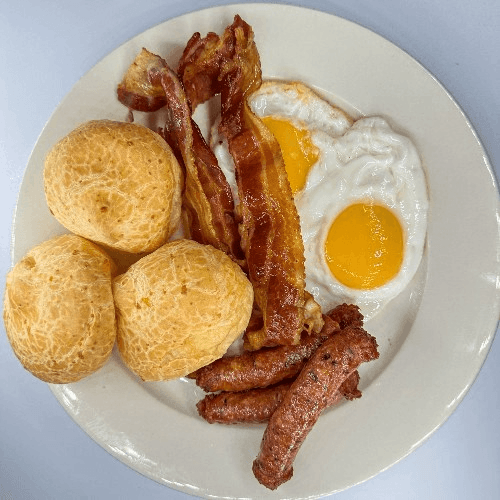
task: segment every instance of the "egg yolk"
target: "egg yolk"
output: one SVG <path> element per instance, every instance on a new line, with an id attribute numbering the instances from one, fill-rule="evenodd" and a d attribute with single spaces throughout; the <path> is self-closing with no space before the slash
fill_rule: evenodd
<path id="1" fill-rule="evenodd" d="M 305 129 L 298 129 L 288 121 L 283 119 L 268 116 L 261 119 L 274 136 L 279 143 L 292 191 L 294 195 L 305 186 L 307 176 L 309 171 L 312 166 L 318 159 L 318 154 L 317 149 L 312 142 L 309 131 Z"/>
<path id="2" fill-rule="evenodd" d="M 339 282 L 350 288 L 359 289 L 372 289 L 383 285 L 393 278 L 400 270 L 403 259 L 403 233 L 400 222 L 392 212 L 383 206 L 370 204 L 358 203 L 347 207 L 336 217 L 329 230 L 325 245 L 325 257 L 331 272 Z"/>

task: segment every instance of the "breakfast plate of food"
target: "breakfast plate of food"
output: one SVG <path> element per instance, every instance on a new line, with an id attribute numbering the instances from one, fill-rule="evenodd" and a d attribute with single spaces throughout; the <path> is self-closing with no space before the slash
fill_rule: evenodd
<path id="1" fill-rule="evenodd" d="M 7 279 L 4 315 L 8 337 L 23 366 L 47 383 L 65 410 L 88 435 L 111 454 L 141 474 L 174 489 L 205 498 L 318 498 L 363 482 L 410 454 L 448 418 L 474 381 L 491 346 L 499 315 L 499 203 L 497 186 L 485 153 L 466 116 L 438 81 L 414 59 L 378 34 L 335 16 L 286 4 L 238 4 L 189 13 L 152 27 L 114 50 L 78 81 L 47 122 L 28 162 L 16 209 L 12 256 L 14 266 Z"/>

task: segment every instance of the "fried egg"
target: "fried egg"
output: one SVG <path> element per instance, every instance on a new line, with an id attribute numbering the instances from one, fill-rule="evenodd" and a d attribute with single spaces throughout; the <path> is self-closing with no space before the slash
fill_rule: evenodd
<path id="1" fill-rule="evenodd" d="M 426 236 L 428 200 L 425 176 L 417 150 L 410 139 L 395 132 L 383 117 L 364 117 L 354 121 L 343 111 L 329 104 L 302 83 L 265 82 L 248 100 L 253 112 L 262 119 L 279 142 L 300 219 L 306 261 L 306 287 L 325 312 L 342 302 L 357 304 L 367 320 L 374 316 L 392 299 L 406 288 L 417 271 L 423 254 Z M 233 163 L 226 144 L 219 136 L 215 125 L 212 129 L 211 144 L 238 202 Z"/>

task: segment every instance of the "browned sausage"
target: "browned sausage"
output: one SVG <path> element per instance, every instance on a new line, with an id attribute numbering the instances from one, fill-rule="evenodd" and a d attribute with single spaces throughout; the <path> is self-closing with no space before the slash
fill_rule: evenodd
<path id="1" fill-rule="evenodd" d="M 198 402 L 197 407 L 199 415 L 210 423 L 234 424 L 239 423 L 257 423 L 266 422 L 282 400 L 284 395 L 291 385 L 292 381 L 287 381 L 270 387 L 264 388 L 253 389 L 237 392 L 224 392 L 213 394 L 208 394 L 205 398 Z"/>
<path id="2" fill-rule="evenodd" d="M 237 392 L 223 392 L 215 394 L 209 394 L 202 400 L 198 402 L 197 407 L 199 415 L 210 423 L 232 424 L 243 423 L 260 423 L 268 421 L 271 416 L 283 399 L 286 392 L 292 384 L 291 380 L 266 388 L 260 388 Z M 328 407 L 336 404 L 343 398 L 350 400 L 361 397 L 361 393 L 358 388 L 359 374 L 356 370 L 346 379 L 339 389 L 328 402 Z"/>
<path id="3" fill-rule="evenodd" d="M 359 307 L 353 304 L 348 304 L 344 303 L 337 306 L 328 312 L 327 314 L 330 318 L 338 323 L 342 330 L 348 326 L 357 326 L 362 327 L 364 318 L 360 311 Z"/>
<path id="4" fill-rule="evenodd" d="M 271 348 L 263 348 L 257 351 L 248 351 L 240 355 L 221 358 L 210 364 L 197 370 L 193 375 L 198 385 L 207 392 L 228 391 L 241 391 L 259 387 L 266 387 L 292 377 L 299 373 L 306 361 L 328 336 L 340 329 L 338 323 L 325 316 L 325 324 L 319 335 L 313 335 L 303 334 L 300 344 L 293 346 L 282 346 Z"/>
<path id="5" fill-rule="evenodd" d="M 196 379 L 196 383 L 207 392 L 228 391 L 240 391 L 260 387 L 265 387 L 275 384 L 300 372 L 306 361 L 326 338 L 333 333 L 350 325 L 363 326 L 363 316 L 356 305 L 342 304 L 333 309 L 323 316 L 325 323 L 319 336 L 302 335 L 301 342 L 296 346 L 282 346 L 246 352 L 241 355 L 222 358 L 196 371 L 191 377 Z"/>
<path id="6" fill-rule="evenodd" d="M 253 464 L 253 472 L 258 481 L 269 489 L 275 489 L 284 482 L 290 479 L 293 473 L 293 462 L 301 445 L 330 399 L 347 377 L 363 362 L 378 358 L 377 344 L 375 338 L 359 327 L 348 327 L 329 338 L 318 348 L 286 393 L 281 403 L 272 415 L 263 436 L 260 452 Z"/>

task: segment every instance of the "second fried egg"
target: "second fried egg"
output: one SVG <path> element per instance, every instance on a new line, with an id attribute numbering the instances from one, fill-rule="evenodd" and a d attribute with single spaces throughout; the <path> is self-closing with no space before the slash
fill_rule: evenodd
<path id="1" fill-rule="evenodd" d="M 248 99 L 252 111 L 261 118 L 275 136 L 280 146 L 300 219 L 306 262 L 306 287 L 325 311 L 342 302 L 358 304 L 367 320 L 379 312 L 387 302 L 403 291 L 413 277 L 419 265 L 425 244 L 428 202 L 425 176 L 417 150 L 409 139 L 393 131 L 382 117 L 362 118 L 354 122 L 342 110 L 330 105 L 307 87 L 298 83 L 266 82 Z M 212 147 L 235 193 L 234 165 L 224 142 L 220 140 L 215 126 L 212 130 Z"/>

